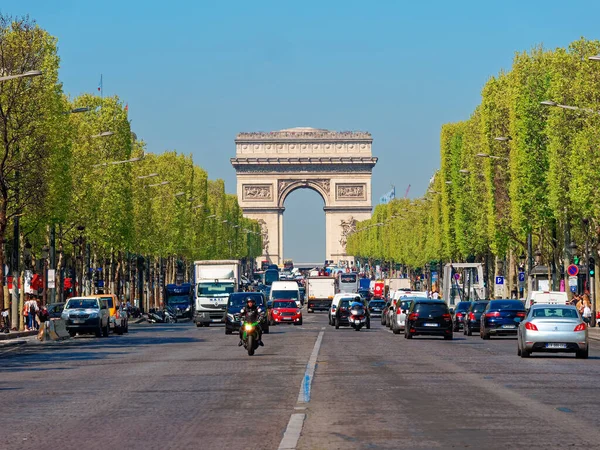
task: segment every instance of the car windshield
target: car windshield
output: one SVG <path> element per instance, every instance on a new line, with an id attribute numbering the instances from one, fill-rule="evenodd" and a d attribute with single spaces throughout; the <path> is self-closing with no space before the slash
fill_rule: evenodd
<path id="1" fill-rule="evenodd" d="M 167 296 L 167 304 L 170 305 L 175 305 L 188 304 L 190 303 L 190 299 L 189 295 L 185 294 L 186 295 L 171 295 Z"/>
<path id="2" fill-rule="evenodd" d="M 297 308 L 296 303 L 293 301 L 274 301 L 273 306 L 273 308 Z"/>
<path id="3" fill-rule="evenodd" d="M 473 311 L 476 312 L 480 312 L 484 311 L 487 305 L 487 303 L 477 303 L 473 305 Z"/>
<path id="4" fill-rule="evenodd" d="M 575 319 L 579 317 L 576 310 L 572 308 L 535 308 L 533 311 L 533 318 L 564 318 Z"/>
<path id="5" fill-rule="evenodd" d="M 442 303 L 420 303 L 416 305 L 416 311 L 421 314 L 444 314 L 448 312 L 447 309 L 448 309 L 446 305 Z"/>
<path id="6" fill-rule="evenodd" d="M 293 300 L 298 299 L 298 291 L 292 290 L 272 290 L 271 293 L 271 298 L 276 299 L 288 299 L 290 300 L 295 299 Z"/>
<path id="7" fill-rule="evenodd" d="M 248 298 L 252 298 L 258 306 L 263 306 L 263 299 L 262 295 L 242 294 L 235 294 L 230 296 L 228 302 L 229 307 L 241 307 L 245 305 Z"/>
<path id="8" fill-rule="evenodd" d="M 357 275 L 355 274 L 344 274 L 340 275 L 340 281 L 343 283 L 356 283 L 357 279 Z"/>
<path id="9" fill-rule="evenodd" d="M 413 301 L 402 301 L 400 305 L 400 309 L 402 310 L 406 310 L 409 309 L 412 302 Z"/>
<path id="10" fill-rule="evenodd" d="M 489 307 L 490 310 L 525 310 L 524 306 L 522 302 L 518 300 L 500 300 L 498 301 L 494 301 L 490 302 Z"/>
<path id="11" fill-rule="evenodd" d="M 197 291 L 199 296 L 207 296 L 233 293 L 234 288 L 233 284 L 225 283 L 203 283 L 198 285 Z"/>
<path id="12" fill-rule="evenodd" d="M 350 300 L 346 299 L 342 299 L 339 304 L 340 308 L 348 308 L 350 304 Z"/>
<path id="13" fill-rule="evenodd" d="M 97 300 L 93 299 L 72 299 L 67 302 L 65 309 L 98 309 L 98 304 Z"/>

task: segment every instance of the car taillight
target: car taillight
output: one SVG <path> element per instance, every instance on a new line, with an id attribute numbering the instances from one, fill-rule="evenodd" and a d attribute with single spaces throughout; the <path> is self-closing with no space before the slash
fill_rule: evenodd
<path id="1" fill-rule="evenodd" d="M 526 322 L 525 324 L 525 328 L 529 330 L 535 331 L 539 331 L 536 325 L 530 322 Z"/>
<path id="2" fill-rule="evenodd" d="M 576 332 L 580 331 L 584 331 L 586 328 L 586 324 L 584 323 L 580 323 L 582 324 L 577 325 L 574 330 Z"/>
<path id="3" fill-rule="evenodd" d="M 451 315 L 448 313 L 444 314 L 443 313 L 442 317 L 444 320 L 449 321 L 451 320 Z"/>
<path id="4" fill-rule="evenodd" d="M 402 309 L 400 308 L 398 308 L 396 312 L 397 315 L 399 315 L 403 313 Z"/>
<path id="5" fill-rule="evenodd" d="M 486 317 L 491 318 L 496 317 L 500 317 L 500 312 L 496 311 L 497 312 L 490 312 L 485 314 Z"/>
<path id="6" fill-rule="evenodd" d="M 469 318 L 469 320 L 475 321 L 476 319 L 475 314 L 472 312 L 470 312 L 468 316 Z"/>
<path id="7" fill-rule="evenodd" d="M 524 318 L 526 314 L 524 313 L 526 312 L 517 312 L 516 315 L 518 317 Z"/>
<path id="8" fill-rule="evenodd" d="M 456 315 L 456 317 L 463 317 L 463 314 L 461 312 L 457 312 Z"/>
<path id="9" fill-rule="evenodd" d="M 417 313 L 411 313 L 409 316 L 409 320 L 411 321 L 416 320 L 419 316 L 419 314 Z"/>

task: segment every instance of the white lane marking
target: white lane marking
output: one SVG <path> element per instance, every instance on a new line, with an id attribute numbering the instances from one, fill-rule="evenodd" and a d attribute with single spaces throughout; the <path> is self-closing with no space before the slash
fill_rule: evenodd
<path id="1" fill-rule="evenodd" d="M 308 362 L 306 369 L 305 374 L 302 381 L 298 398 L 297 403 L 307 403 L 310 401 L 311 387 L 312 381 L 316 367 L 317 359 L 324 333 L 324 331 L 321 331 L 318 336 L 314 347 Z"/>
<path id="2" fill-rule="evenodd" d="M 295 450 L 302 430 L 306 414 L 301 414 L 297 413 L 291 415 L 290 419 L 281 442 L 277 450 Z"/>

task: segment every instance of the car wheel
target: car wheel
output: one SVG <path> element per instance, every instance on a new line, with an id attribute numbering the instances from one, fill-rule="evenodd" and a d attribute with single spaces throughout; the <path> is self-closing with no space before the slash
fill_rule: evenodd
<path id="1" fill-rule="evenodd" d="M 339 329 L 339 322 L 337 318 L 335 320 L 334 318 L 335 328 L 335 329 Z"/>
<path id="2" fill-rule="evenodd" d="M 101 324 L 100 323 L 98 329 L 96 329 L 95 334 L 96 337 L 101 337 L 102 335 L 103 330 L 101 326 Z"/>
<path id="3" fill-rule="evenodd" d="M 399 335 L 401 330 L 398 328 L 394 328 L 396 327 L 392 328 L 392 332 L 397 335 L 398 333 Z"/>
<path id="4" fill-rule="evenodd" d="M 69 331 L 68 332 L 70 337 L 74 337 L 76 336 L 76 332 L 71 330 Z"/>
<path id="5" fill-rule="evenodd" d="M 366 325 L 366 329 L 370 329 L 370 320 L 371 319 L 367 320 Z"/>
<path id="6" fill-rule="evenodd" d="M 198 322 L 196 322 L 196 326 L 198 327 L 202 327 L 203 326 L 202 323 Z"/>
<path id="7" fill-rule="evenodd" d="M 232 334 L 232 330 L 231 329 L 225 328 L 225 333 L 226 335 L 230 335 Z"/>
<path id="8" fill-rule="evenodd" d="M 110 326 L 108 322 L 107 322 L 106 326 L 102 331 L 102 333 L 103 337 L 107 337 L 109 336 Z"/>
<path id="9" fill-rule="evenodd" d="M 467 327 L 465 324 L 463 327 L 463 333 L 466 337 L 467 333 Z"/>
<path id="10" fill-rule="evenodd" d="M 210 323 L 208 322 L 204 324 L 205 327 L 209 327 L 210 325 Z"/>
<path id="11" fill-rule="evenodd" d="M 119 327 L 114 331 L 116 331 L 118 335 L 123 335 L 124 331 L 123 327 Z"/>
<path id="12" fill-rule="evenodd" d="M 467 327 L 466 333 L 464 333 L 468 336 L 472 336 L 472 329 L 471 331 L 470 327 Z"/>
<path id="13" fill-rule="evenodd" d="M 521 349 L 521 353 L 520 354 L 521 358 L 528 358 L 531 354 L 532 353 L 524 349 Z"/>
<path id="14" fill-rule="evenodd" d="M 521 356 L 521 352 L 522 353 L 520 344 L 518 344 L 517 349 L 517 355 L 520 356 Z"/>
<path id="15" fill-rule="evenodd" d="M 589 347 L 586 347 L 586 349 L 582 351 L 577 351 L 576 354 L 576 358 L 583 359 L 588 359 L 589 355 Z"/>
<path id="16" fill-rule="evenodd" d="M 382 326 L 383 324 L 384 326 L 384 318 L 383 314 L 380 320 Z"/>
<path id="17" fill-rule="evenodd" d="M 488 333 L 482 332 L 481 336 L 482 338 L 482 339 L 486 340 L 490 340 L 491 338 L 490 334 Z"/>
<path id="18" fill-rule="evenodd" d="M 453 334 L 448 334 L 450 335 L 444 335 L 444 339 L 447 340 L 453 340 Z"/>
<path id="19" fill-rule="evenodd" d="M 124 331 L 126 333 L 128 333 L 128 323 L 127 321 Z"/>

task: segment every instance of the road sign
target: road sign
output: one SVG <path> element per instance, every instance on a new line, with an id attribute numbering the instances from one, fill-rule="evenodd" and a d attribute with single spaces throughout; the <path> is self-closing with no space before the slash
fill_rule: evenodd
<path id="1" fill-rule="evenodd" d="M 502 276 L 496 276 L 495 278 L 495 282 L 494 295 L 497 297 L 502 297 L 504 294 L 504 277 Z"/>
<path id="2" fill-rule="evenodd" d="M 572 264 L 568 266 L 567 271 L 568 274 L 573 277 L 578 275 L 579 271 L 578 265 Z"/>
<path id="3" fill-rule="evenodd" d="M 577 287 L 578 283 L 578 277 L 576 276 L 570 276 L 568 279 L 568 283 L 569 287 Z"/>
<path id="4" fill-rule="evenodd" d="M 519 272 L 518 274 L 518 278 L 519 282 L 524 282 L 525 280 L 525 272 Z"/>

